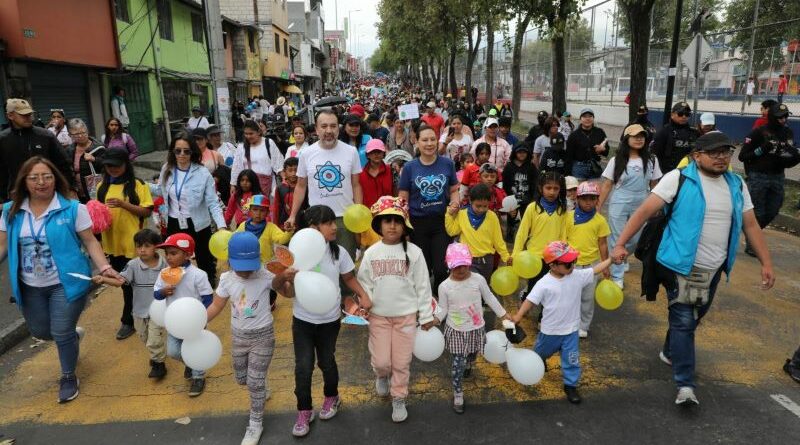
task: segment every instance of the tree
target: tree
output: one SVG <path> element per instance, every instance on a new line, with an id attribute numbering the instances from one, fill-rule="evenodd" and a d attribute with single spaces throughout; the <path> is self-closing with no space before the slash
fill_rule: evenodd
<path id="1" fill-rule="evenodd" d="M 522 46 L 525 33 L 531 18 L 530 10 L 518 15 L 514 37 L 512 56 L 511 74 L 512 82 L 512 114 L 515 122 L 519 122 L 519 113 L 522 93 L 521 88 L 521 77 L 520 79 L 522 52 Z"/>
<path id="2" fill-rule="evenodd" d="M 622 21 L 627 25 L 630 35 L 631 55 L 630 82 L 629 121 L 634 121 L 639 106 L 646 105 L 647 71 L 651 28 L 651 13 L 655 4 L 659 0 L 618 0 L 617 3 L 626 20 Z"/>
<path id="3" fill-rule="evenodd" d="M 676 4 L 674 0 L 655 0 L 650 13 L 651 23 L 651 31 L 647 39 L 652 48 L 669 49 L 671 44 L 671 39 L 674 23 Z M 650 2 L 650 0 L 623 0 L 618 2 L 621 7 L 617 12 L 616 19 L 619 26 L 619 37 L 632 44 L 633 35 L 631 31 L 633 27 L 627 17 L 626 8 L 623 4 L 632 5 L 645 2 Z M 689 38 L 688 31 L 694 18 L 693 3 L 688 0 L 684 0 L 681 18 L 681 32 L 686 34 Z M 721 22 L 719 17 L 713 15 L 703 22 L 703 31 L 708 32 L 713 32 L 721 29 Z M 712 12 L 720 10 L 720 0 L 698 0 L 698 11 L 705 7 Z M 639 25 L 639 21 L 633 22 L 634 26 Z M 687 40 L 682 46 L 689 45 Z M 769 2 L 774 0 L 763 0 Z"/>
<path id="4" fill-rule="evenodd" d="M 759 7 L 758 22 L 759 27 L 755 30 L 747 28 L 753 27 L 753 14 L 755 6 L 755 0 L 732 0 L 728 5 L 725 17 L 725 26 L 730 29 L 736 29 L 729 44 L 732 47 L 749 48 L 752 33 L 755 32 L 754 48 L 761 51 L 755 51 L 753 62 L 754 73 L 769 68 L 770 63 L 782 69 L 772 58 L 772 51 L 767 51 L 762 49 L 780 47 L 785 42 L 800 38 L 800 22 L 796 21 L 775 26 L 760 26 L 766 24 L 780 22 L 792 17 L 800 17 L 800 3 L 796 0 L 762 0 Z"/>

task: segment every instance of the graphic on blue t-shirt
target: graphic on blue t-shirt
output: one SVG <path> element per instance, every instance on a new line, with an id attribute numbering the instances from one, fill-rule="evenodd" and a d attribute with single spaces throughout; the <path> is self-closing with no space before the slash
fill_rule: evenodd
<path id="1" fill-rule="evenodd" d="M 415 185 L 419 188 L 422 198 L 427 202 L 438 200 L 443 195 L 447 181 L 447 177 L 443 174 L 434 174 L 436 175 L 421 176 L 415 177 Z"/>
<path id="2" fill-rule="evenodd" d="M 313 177 L 318 181 L 320 189 L 325 189 L 330 192 L 337 188 L 343 188 L 343 182 L 345 177 L 342 173 L 341 165 L 334 165 L 331 161 L 327 161 L 325 164 L 316 166 L 316 172 Z"/>

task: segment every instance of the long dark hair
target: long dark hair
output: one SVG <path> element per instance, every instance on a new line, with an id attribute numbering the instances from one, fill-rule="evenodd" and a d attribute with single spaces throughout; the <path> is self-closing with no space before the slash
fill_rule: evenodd
<path id="1" fill-rule="evenodd" d="M 564 214 L 567 210 L 566 188 L 565 179 L 563 175 L 556 171 L 548 171 L 540 173 L 537 186 L 534 192 L 533 201 L 535 205 L 540 212 L 543 212 L 544 210 L 539 201 L 543 194 L 543 188 L 545 184 L 553 182 L 557 183 L 560 187 L 557 203 L 556 214 Z"/>
<path id="2" fill-rule="evenodd" d="M 181 131 L 172 140 L 169 147 L 168 152 L 166 168 L 162 181 L 167 181 L 172 173 L 173 168 L 176 168 L 177 164 L 177 160 L 174 151 L 177 141 L 183 141 L 187 142 L 190 148 L 191 152 L 190 160 L 192 164 L 201 164 L 201 160 L 202 156 L 200 150 L 195 141 L 188 133 Z"/>
<path id="3" fill-rule="evenodd" d="M 138 180 L 135 176 L 133 166 L 130 160 L 126 156 L 125 161 L 125 170 L 122 176 L 116 180 L 123 183 L 123 194 L 131 204 L 139 206 L 140 200 L 136 191 L 136 185 Z M 103 174 L 103 180 L 97 191 L 97 197 L 98 201 L 105 203 L 107 192 L 112 180 L 112 178 L 106 169 Z"/>
<path id="4" fill-rule="evenodd" d="M 629 144 L 629 139 L 632 135 L 628 135 L 623 138 L 616 152 L 615 159 L 614 177 L 613 182 L 616 184 L 626 170 L 630 155 L 631 148 Z M 643 168 L 643 173 L 646 177 L 648 166 L 652 159 L 646 142 L 643 147 L 639 151 L 639 155 L 642 160 Z"/>
<path id="5" fill-rule="evenodd" d="M 251 192 L 253 196 L 260 194 L 262 194 L 262 189 L 261 191 L 259 180 L 256 173 L 250 169 L 243 169 L 239 174 L 236 180 L 235 191 L 234 195 L 238 201 L 241 198 L 244 192 L 240 186 L 241 180 L 246 177 L 251 184 Z"/>
<path id="6" fill-rule="evenodd" d="M 323 205 L 315 205 L 309 207 L 302 212 L 298 219 L 298 228 L 301 229 L 313 226 L 318 226 L 322 224 L 331 222 L 336 220 L 336 216 L 334 212 L 330 207 Z M 339 248 L 336 240 L 328 241 L 333 261 L 339 261 Z"/>
<path id="7" fill-rule="evenodd" d="M 257 132 L 263 139 L 263 134 L 261 129 L 258 123 L 254 120 L 247 120 L 244 124 L 243 129 L 249 129 Z M 243 141 L 244 154 L 249 166 L 250 162 L 250 156 L 251 146 L 245 137 Z M 267 151 L 268 157 L 271 159 L 269 143 L 265 143 Z"/>
<path id="8" fill-rule="evenodd" d="M 34 166 L 41 163 L 46 165 L 51 171 L 55 178 L 55 191 L 64 197 L 68 197 L 70 190 L 69 184 L 64 176 L 53 163 L 49 160 L 40 156 L 34 156 L 22 164 L 16 178 L 11 194 L 12 204 L 8 214 L 7 224 L 8 224 L 20 209 L 21 205 L 25 199 L 29 198 L 30 193 L 27 187 L 27 178 Z"/>
<path id="9" fill-rule="evenodd" d="M 364 138 L 366 134 L 365 124 L 363 121 L 359 121 L 359 133 L 356 137 L 356 142 L 354 146 L 357 148 L 361 146 Z M 340 130 L 339 135 L 339 140 L 347 144 L 350 144 L 350 135 L 346 132 L 346 128 L 347 124 L 344 124 Z"/>
<path id="10" fill-rule="evenodd" d="M 105 131 L 103 143 L 107 148 L 111 140 L 112 136 L 109 129 L 109 125 L 112 121 L 116 121 L 118 125 L 118 131 L 117 136 L 118 134 L 120 138 L 124 132 L 123 126 L 120 120 L 115 117 L 110 117 L 106 122 L 104 128 Z"/>

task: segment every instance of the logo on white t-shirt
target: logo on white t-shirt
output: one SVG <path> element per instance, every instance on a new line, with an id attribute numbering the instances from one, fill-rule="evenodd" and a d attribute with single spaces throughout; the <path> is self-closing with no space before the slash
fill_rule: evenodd
<path id="1" fill-rule="evenodd" d="M 316 166 L 316 172 L 314 175 L 314 179 L 318 181 L 319 187 L 321 189 L 325 189 L 330 192 L 337 188 L 343 188 L 343 182 L 345 178 L 342 172 L 342 169 L 340 165 L 334 165 L 331 161 L 327 161 L 325 164 Z"/>

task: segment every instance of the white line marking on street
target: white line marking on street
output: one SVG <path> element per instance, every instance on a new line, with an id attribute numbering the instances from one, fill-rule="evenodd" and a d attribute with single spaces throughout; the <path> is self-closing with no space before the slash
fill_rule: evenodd
<path id="1" fill-rule="evenodd" d="M 800 418 L 800 405 L 799 405 L 793 401 L 788 397 L 782 394 L 774 394 L 770 396 L 770 397 L 782 406 Z"/>

